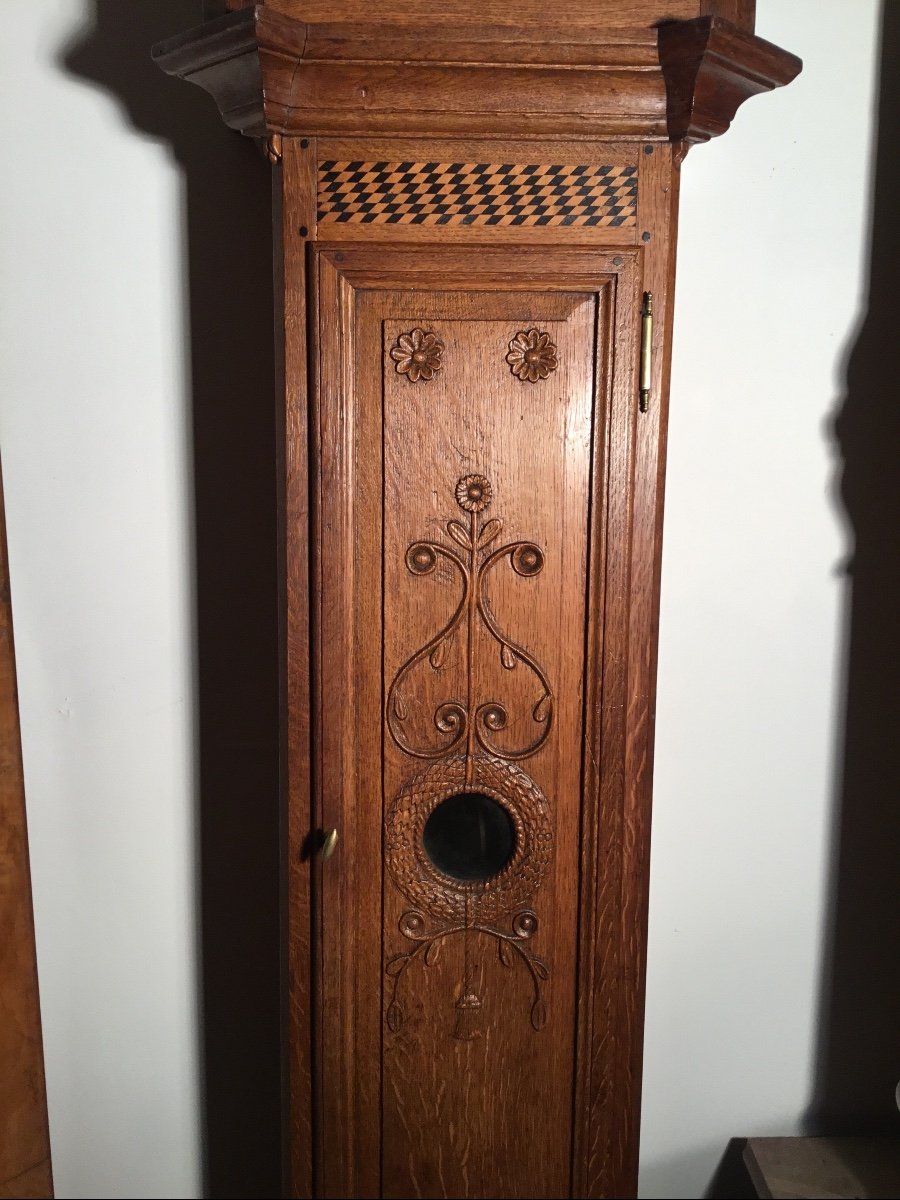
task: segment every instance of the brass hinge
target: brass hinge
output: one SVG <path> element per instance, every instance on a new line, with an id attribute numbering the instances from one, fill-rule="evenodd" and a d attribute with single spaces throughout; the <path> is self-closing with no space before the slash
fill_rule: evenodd
<path id="1" fill-rule="evenodd" d="M 645 292 L 643 298 L 641 333 L 640 378 L 639 386 L 640 392 L 640 412 L 647 412 L 649 407 L 652 373 L 653 300 L 652 292 Z"/>

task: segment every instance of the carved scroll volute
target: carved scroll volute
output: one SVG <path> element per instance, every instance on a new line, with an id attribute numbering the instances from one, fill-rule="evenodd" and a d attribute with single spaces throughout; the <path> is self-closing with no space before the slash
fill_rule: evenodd
<path id="1" fill-rule="evenodd" d="M 529 947 L 540 923 L 531 903 L 550 865 L 553 841 L 548 803 L 534 781 L 515 763 L 534 756 L 546 742 L 553 726 L 554 700 L 549 678 L 533 653 L 501 629 L 486 599 L 486 579 L 504 563 L 524 583 L 543 572 L 545 560 L 542 548 L 530 540 L 501 541 L 502 518 L 488 515 L 495 498 L 491 480 L 480 472 L 459 477 L 453 495 L 461 515 L 445 522 L 447 541 L 425 540 L 410 543 L 404 557 L 409 574 L 422 578 L 433 575 L 440 563 L 449 567 L 458 587 L 458 599 L 450 618 L 398 668 L 387 694 L 385 720 L 392 739 L 405 756 L 433 763 L 427 770 L 407 781 L 393 801 L 386 823 L 386 862 L 395 884 L 413 907 L 402 913 L 398 930 L 413 947 L 389 957 L 385 968 L 391 982 L 385 1019 L 391 1032 L 400 1032 L 405 1016 L 402 983 L 416 962 L 426 968 L 438 961 L 445 940 L 460 935 L 463 943 L 464 973 L 457 990 L 455 1038 L 468 1041 L 480 1036 L 480 942 L 494 942 L 499 968 L 523 967 L 531 978 L 530 1022 L 538 1032 L 548 1020 L 542 984 L 549 979 L 549 967 Z M 515 831 L 513 857 L 498 873 L 480 882 L 460 882 L 438 871 L 423 849 L 425 824 L 443 800 L 471 791 L 493 799 L 506 813 Z M 425 692 L 421 676 L 443 675 L 451 645 L 460 645 L 463 678 L 448 682 L 446 695 L 433 709 L 427 738 L 410 733 L 414 712 Z M 490 645 L 504 675 L 517 672 L 531 680 L 531 698 L 522 712 L 519 691 L 512 711 L 486 688 L 478 659 Z M 423 330 L 418 338 L 398 341 L 391 358 L 409 368 L 411 348 L 425 346 Z M 545 360 L 556 354 L 547 337 L 538 347 Z M 501 745 L 497 737 L 512 726 L 518 739 Z M 518 361 L 527 379 L 531 362 Z"/>
<path id="2" fill-rule="evenodd" d="M 530 758 L 545 742 L 552 728 L 554 700 L 549 678 L 533 654 L 500 628 L 486 600 L 486 583 L 490 574 L 504 562 L 524 581 L 540 574 L 544 566 L 544 551 L 535 543 L 522 539 L 498 545 L 503 520 L 484 517 L 493 499 L 492 482 L 481 474 L 463 476 L 455 486 L 455 499 L 465 519 L 451 519 L 445 524 L 449 542 L 427 541 L 413 542 L 405 552 L 407 570 L 420 578 L 432 574 L 440 560 L 451 567 L 459 579 L 459 599 L 451 617 L 400 666 L 389 688 L 385 715 L 389 732 L 400 749 L 414 758 L 437 760 L 464 746 L 468 757 L 480 752 L 509 760 Z M 515 745 L 499 745 L 496 735 L 510 726 L 510 714 L 501 699 L 477 692 L 477 633 L 486 632 L 505 671 L 520 671 L 530 676 L 534 686 L 526 721 L 517 718 L 514 726 L 531 731 Z M 418 671 L 442 671 L 450 646 L 458 639 L 464 644 L 465 701 L 451 694 L 433 710 L 432 723 L 436 735 L 426 741 L 413 738 L 409 732 L 410 698 Z"/>

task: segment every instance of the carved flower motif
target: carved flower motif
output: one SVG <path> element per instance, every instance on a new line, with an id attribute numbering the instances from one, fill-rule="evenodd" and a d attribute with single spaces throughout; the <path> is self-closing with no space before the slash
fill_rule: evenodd
<path id="1" fill-rule="evenodd" d="M 442 358 L 445 347 L 443 342 L 432 332 L 427 332 L 418 327 L 407 334 L 402 334 L 390 352 L 398 373 L 406 375 L 411 382 L 431 381 L 442 368 Z"/>
<path id="2" fill-rule="evenodd" d="M 519 331 L 509 343 L 509 351 L 506 358 L 514 375 L 522 381 L 535 382 L 539 379 L 546 379 L 558 366 L 557 350 L 548 333 L 532 328 L 526 331 Z"/>
<path id="3" fill-rule="evenodd" d="M 492 497 L 492 488 L 489 480 L 483 475 L 474 474 L 463 477 L 458 481 L 455 492 L 456 501 L 461 508 L 468 512 L 480 512 L 490 505 Z"/>

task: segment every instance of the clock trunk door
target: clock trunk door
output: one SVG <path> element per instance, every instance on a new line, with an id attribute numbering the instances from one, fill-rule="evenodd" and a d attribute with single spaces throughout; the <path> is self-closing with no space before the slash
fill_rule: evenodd
<path id="1" fill-rule="evenodd" d="M 605 711 L 621 712 L 620 673 L 602 667 L 602 631 L 617 573 L 626 559 L 637 312 L 636 257 L 562 252 L 548 278 L 538 256 L 491 249 L 325 249 L 317 252 L 317 385 L 313 429 L 316 628 L 314 737 L 317 823 L 338 833 L 337 849 L 318 869 L 316 928 L 316 1072 L 319 1188 L 326 1197 L 561 1197 L 573 1195 L 573 1149 L 586 1141 L 585 1116 L 610 1081 L 604 1074 L 605 1014 L 597 949 L 602 921 L 596 830 L 608 805 L 620 804 L 621 762 L 600 763 Z"/>

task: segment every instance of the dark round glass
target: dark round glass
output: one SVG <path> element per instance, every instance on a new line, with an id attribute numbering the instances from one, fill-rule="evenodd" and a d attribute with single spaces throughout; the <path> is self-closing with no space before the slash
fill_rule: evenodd
<path id="1" fill-rule="evenodd" d="M 516 846 L 515 826 L 507 810 L 493 798 L 475 790 L 455 794 L 442 801 L 428 817 L 423 833 L 424 848 L 433 864 L 444 874 L 457 880 L 470 882 L 487 880 L 502 870 L 513 857 Z"/>

